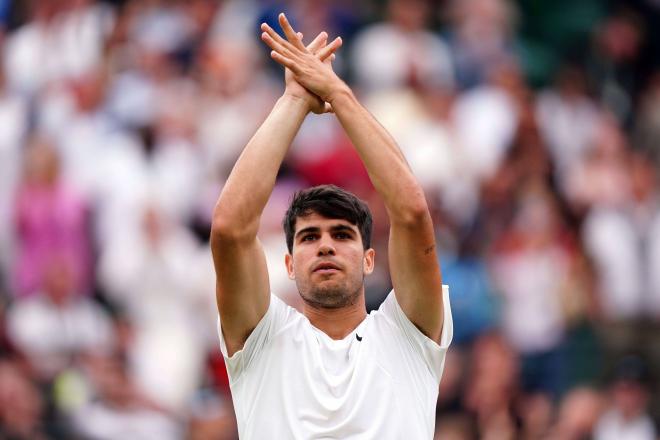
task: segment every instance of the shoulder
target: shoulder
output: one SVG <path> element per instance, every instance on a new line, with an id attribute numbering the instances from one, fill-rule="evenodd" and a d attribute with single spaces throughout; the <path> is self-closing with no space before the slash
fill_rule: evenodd
<path id="1" fill-rule="evenodd" d="M 377 311 L 371 313 L 372 319 L 378 331 L 382 331 L 386 327 L 398 333 L 414 347 L 433 351 L 446 350 L 450 344 L 453 337 L 453 323 L 449 298 L 449 289 L 447 285 L 443 285 L 443 306 L 444 314 L 443 327 L 440 341 L 435 341 L 426 336 L 408 317 L 402 309 L 397 300 L 394 289 L 390 292 Z"/>

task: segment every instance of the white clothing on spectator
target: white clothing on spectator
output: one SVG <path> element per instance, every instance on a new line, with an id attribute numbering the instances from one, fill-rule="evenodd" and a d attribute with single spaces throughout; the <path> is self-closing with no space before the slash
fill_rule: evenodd
<path id="1" fill-rule="evenodd" d="M 201 292 L 193 287 L 198 285 L 194 269 L 199 269 L 199 265 L 212 266 L 207 252 L 202 256 L 194 239 L 186 229 L 176 224 L 164 225 L 158 242 L 152 244 L 137 228 L 139 224 L 116 236 L 106 247 L 100 258 L 99 269 L 99 278 L 110 297 L 122 305 L 135 325 L 135 339 L 129 354 L 135 379 L 141 390 L 162 405 L 178 411 L 183 408 L 199 385 L 203 370 L 203 362 L 207 347 L 205 335 L 200 331 L 204 323 L 213 325 L 212 317 L 206 322 L 209 292 Z M 203 300 L 193 294 L 203 295 Z"/>
<path id="2" fill-rule="evenodd" d="M 17 299 L 9 309 L 7 316 L 7 328 L 9 336 L 43 374 L 47 375 L 56 374 L 71 363 L 71 356 L 86 351 L 101 351 L 110 350 L 114 341 L 112 322 L 106 312 L 89 298 L 81 296 L 70 300 L 65 305 L 57 306 L 44 295 L 34 295 L 24 299 Z"/>
<path id="3" fill-rule="evenodd" d="M 502 314 L 502 322 L 504 334 L 516 350 L 523 353 L 531 353 L 549 350 L 557 346 L 563 337 L 565 324 L 563 317 L 560 290 L 567 275 L 568 263 L 565 253 L 559 248 L 551 247 L 537 250 L 523 250 L 510 254 L 498 255 L 493 266 L 496 283 L 504 298 Z"/>
<path id="4" fill-rule="evenodd" d="M 468 176 L 472 176 L 478 180 L 490 177 L 494 174 L 504 159 L 513 141 L 518 125 L 518 108 L 513 98 L 503 89 L 489 85 L 478 87 L 460 95 L 455 104 L 452 117 L 453 126 L 456 131 L 456 142 L 463 159 L 463 168 Z"/>
<path id="5" fill-rule="evenodd" d="M 426 30 L 407 32 L 392 24 L 382 23 L 367 28 L 356 37 L 351 55 L 351 62 L 354 67 L 357 85 L 363 90 L 370 91 L 386 89 L 396 89 L 410 85 L 410 80 L 418 81 L 424 85 L 449 88 L 454 87 L 451 58 L 449 50 L 446 44 L 440 37 Z M 381 50 L 384 46 L 388 50 Z"/>
<path id="6" fill-rule="evenodd" d="M 100 440 L 148 439 L 173 440 L 182 438 L 182 430 L 179 424 L 164 415 L 153 410 L 136 408 L 120 408 L 98 402 L 85 407 L 74 416 L 74 423 L 76 427 L 85 437 Z"/>
<path id="7" fill-rule="evenodd" d="M 95 3 L 83 8 L 74 8 L 47 21 L 41 20 L 29 22 L 8 36 L 4 54 L 4 62 L 8 81 L 11 89 L 32 96 L 48 83 L 84 74 L 99 65 L 103 57 L 104 41 L 109 34 L 114 23 L 113 9 L 101 3 Z"/>
<path id="8" fill-rule="evenodd" d="M 536 107 L 536 116 L 540 130 L 558 168 L 558 172 L 562 174 L 583 160 L 588 152 L 593 146 L 596 131 L 598 127 L 599 115 L 596 105 L 586 97 L 575 97 L 569 99 L 554 91 L 545 91 L 539 95 Z"/>
<path id="9" fill-rule="evenodd" d="M 21 141 L 27 130 L 27 106 L 24 100 L 13 94 L 5 92 L 0 95 L 0 272 L 8 273 L 12 250 L 13 224 L 12 216 L 15 190 L 21 173 L 22 161 L 22 146 Z"/>
<path id="10" fill-rule="evenodd" d="M 597 423 L 594 432 L 594 440 L 654 440 L 657 438 L 653 422 L 648 415 L 643 414 L 631 420 L 626 420 L 620 412 L 612 410 L 604 414 Z"/>
<path id="11" fill-rule="evenodd" d="M 660 317 L 660 276 L 657 269 L 660 265 L 660 212 L 651 218 L 646 225 L 637 223 L 630 212 L 630 208 L 596 208 L 590 212 L 585 220 L 582 232 L 585 249 L 594 262 L 597 275 L 597 285 L 603 310 L 606 317 L 613 319 L 633 319 L 649 313 Z"/>

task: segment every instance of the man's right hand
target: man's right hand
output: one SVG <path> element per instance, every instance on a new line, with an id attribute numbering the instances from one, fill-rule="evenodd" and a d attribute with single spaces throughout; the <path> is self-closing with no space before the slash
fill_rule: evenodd
<path id="1" fill-rule="evenodd" d="M 285 90 L 284 94 L 304 101 L 310 111 L 316 114 L 320 114 L 332 112 L 332 106 L 319 97 L 303 87 L 299 82 L 295 80 L 293 73 L 290 69 L 285 68 Z M 316 54 L 327 45 L 327 40 L 328 36 L 326 32 L 321 32 L 316 37 L 306 48 L 311 54 Z M 337 48 L 334 48 L 323 62 L 330 66 L 335 57 L 334 52 Z M 302 42 L 303 34 L 299 32 L 295 36 Z"/>

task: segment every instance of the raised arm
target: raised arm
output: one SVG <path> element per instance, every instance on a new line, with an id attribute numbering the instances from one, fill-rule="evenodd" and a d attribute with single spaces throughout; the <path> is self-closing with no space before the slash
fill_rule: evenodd
<path id="1" fill-rule="evenodd" d="M 247 338 L 268 309 L 270 296 L 269 282 L 265 256 L 257 235 L 261 215 L 273 189 L 278 170 L 292 141 L 309 111 L 321 113 L 330 109 L 324 101 L 306 91 L 293 78 L 289 71 L 285 75 L 286 91 L 246 146 L 230 174 L 214 209 L 211 236 L 211 245 L 216 275 L 216 295 L 224 339 L 230 356 L 242 348 Z M 326 45 L 327 35 L 322 32 L 306 49 L 302 44 L 300 35 L 293 34 L 291 38 L 303 49 L 315 52 L 329 63 L 332 54 L 340 44 Z"/>
<path id="2" fill-rule="evenodd" d="M 391 222 L 388 255 L 393 286 L 399 303 L 408 317 L 421 331 L 434 340 L 439 340 L 443 323 L 442 282 L 435 245 L 434 229 L 423 192 L 412 173 L 402 153 L 390 135 L 358 101 L 350 89 L 333 71 L 331 67 L 322 63 L 311 53 L 284 40 L 264 23 L 262 38 L 273 50 L 270 55 L 278 62 L 292 71 L 295 79 L 313 93 L 332 105 L 333 110 L 359 154 L 376 189 L 383 199 Z M 285 16 L 280 14 L 280 24 L 288 36 L 293 31 Z"/>

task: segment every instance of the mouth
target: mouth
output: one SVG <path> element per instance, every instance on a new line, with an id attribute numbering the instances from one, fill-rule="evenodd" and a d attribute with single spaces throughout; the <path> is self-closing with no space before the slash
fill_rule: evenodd
<path id="1" fill-rule="evenodd" d="M 312 272 L 315 273 L 326 274 L 330 274 L 339 272 L 341 270 L 339 266 L 333 263 L 329 262 L 324 262 L 317 264 L 314 268 Z"/>

